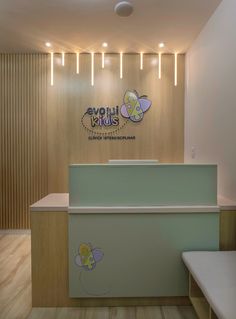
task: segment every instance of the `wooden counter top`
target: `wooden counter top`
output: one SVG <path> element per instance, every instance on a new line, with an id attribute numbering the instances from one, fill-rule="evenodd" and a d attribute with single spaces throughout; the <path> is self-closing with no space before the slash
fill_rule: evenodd
<path id="1" fill-rule="evenodd" d="M 69 194 L 67 193 L 51 193 L 30 206 L 30 210 L 34 212 L 37 211 L 62 211 L 66 211 L 68 210 L 69 202 Z"/>
<path id="2" fill-rule="evenodd" d="M 69 193 L 51 193 L 35 203 L 29 207 L 32 212 L 41 211 L 67 211 L 69 207 Z M 226 198 L 222 196 L 218 196 L 218 203 L 220 210 L 225 211 L 236 211 L 236 201 Z M 185 208 L 185 210 L 190 208 L 185 206 L 177 207 L 165 207 L 164 210 L 172 212 L 175 208 L 177 213 L 180 209 Z M 159 206 L 155 207 L 140 207 L 138 210 L 142 209 L 143 211 L 144 208 L 151 212 L 156 209 L 160 210 L 162 208 Z M 194 212 L 198 209 L 206 208 L 205 206 L 195 207 L 195 206 L 191 208 L 195 210 Z M 119 207 L 115 208 L 113 207 L 114 210 L 118 210 L 116 211 L 119 212 L 125 207 Z M 94 213 L 94 209 L 101 211 L 101 208 L 94 207 L 90 208 Z M 130 207 L 131 212 L 138 208 L 134 207 Z M 217 206 L 212 207 L 208 207 L 208 209 L 216 208 Z M 88 210 L 88 207 L 84 207 L 82 208 Z"/>
<path id="3" fill-rule="evenodd" d="M 69 193 L 53 193 L 46 196 L 29 207 L 32 212 L 43 211 L 48 211 L 46 212 L 55 211 L 67 211 L 69 208 Z M 188 210 L 191 208 L 196 212 L 200 212 L 207 209 L 207 212 L 217 209 L 217 206 L 168 206 L 164 207 L 158 206 L 152 206 L 148 207 L 128 207 L 128 210 L 133 213 L 136 211 L 141 213 L 145 210 L 147 213 L 149 209 L 150 212 L 159 211 L 161 210 L 165 212 L 180 212 L 180 209 Z M 223 196 L 218 196 L 218 203 L 220 210 L 225 211 L 236 211 L 236 202 Z M 72 209 L 78 210 L 82 210 L 94 212 L 101 212 L 101 208 L 102 210 L 107 211 L 111 209 L 111 207 L 77 207 Z M 112 207 L 112 210 L 115 210 L 115 212 L 121 212 L 125 207 Z"/>

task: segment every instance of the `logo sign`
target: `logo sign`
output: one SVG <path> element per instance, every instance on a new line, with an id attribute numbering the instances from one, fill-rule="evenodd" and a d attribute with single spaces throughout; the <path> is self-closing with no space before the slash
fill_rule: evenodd
<path id="1" fill-rule="evenodd" d="M 121 115 L 126 118 L 130 119 L 133 122 L 139 122 L 143 119 L 144 115 L 144 111 L 145 112 L 149 109 L 151 105 L 151 101 L 147 99 L 146 95 L 139 97 L 137 91 L 127 91 L 124 96 L 123 102 L 125 103 L 121 106 Z"/>
<path id="2" fill-rule="evenodd" d="M 92 106 L 88 107 L 81 120 L 83 127 L 91 134 L 99 136 L 103 136 L 112 135 L 120 130 L 130 122 L 136 123 L 140 122 L 144 118 L 144 114 L 151 106 L 151 102 L 146 95 L 139 96 L 138 92 L 134 90 L 126 90 L 123 100 L 123 104 L 120 106 L 104 106 L 94 107 Z"/>

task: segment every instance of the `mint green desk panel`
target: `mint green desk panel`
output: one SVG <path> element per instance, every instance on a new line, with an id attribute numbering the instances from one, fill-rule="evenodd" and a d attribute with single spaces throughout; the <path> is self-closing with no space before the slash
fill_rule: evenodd
<path id="1" fill-rule="evenodd" d="M 217 165 L 165 165 L 160 165 L 82 165 L 70 166 L 69 171 L 69 182 L 70 206 L 131 206 L 186 205 L 217 205 Z"/>
<path id="2" fill-rule="evenodd" d="M 181 259 L 181 252 L 191 250 L 219 250 L 219 213 L 157 214 L 91 214 L 69 215 L 69 287 L 70 297 L 145 297 L 168 296 L 188 296 L 188 275 Z M 103 258 L 92 271 L 88 271 L 76 265 L 75 259 L 78 252 L 78 248 L 81 243 L 91 243 L 93 248 L 100 248 L 104 254 Z"/>

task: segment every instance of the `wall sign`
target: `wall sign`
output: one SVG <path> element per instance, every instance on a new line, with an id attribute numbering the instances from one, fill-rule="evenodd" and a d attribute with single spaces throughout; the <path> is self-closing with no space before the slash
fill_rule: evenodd
<path id="1" fill-rule="evenodd" d="M 124 96 L 123 102 L 125 103 L 121 106 L 121 115 L 126 118 L 130 119 L 133 122 L 139 122 L 143 119 L 144 115 L 144 111 L 145 112 L 149 109 L 151 105 L 151 101 L 147 99 L 146 95 L 139 97 L 137 91 L 127 91 Z"/>
<path id="2" fill-rule="evenodd" d="M 131 122 L 136 123 L 140 122 L 144 118 L 144 114 L 151 106 L 151 102 L 146 95 L 139 96 L 138 92 L 134 90 L 127 90 L 123 98 L 123 104 L 120 106 L 102 106 L 96 107 L 92 106 L 88 107 L 81 120 L 82 125 L 88 132 L 90 134 L 89 139 L 91 140 L 112 139 L 116 140 L 135 139 L 135 136 L 114 136 L 115 133 L 117 133 L 129 123 Z"/>

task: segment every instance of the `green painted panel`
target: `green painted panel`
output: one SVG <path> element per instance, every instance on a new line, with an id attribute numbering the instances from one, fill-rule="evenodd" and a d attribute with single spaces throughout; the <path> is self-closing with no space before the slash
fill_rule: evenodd
<path id="1" fill-rule="evenodd" d="M 181 258 L 182 251 L 195 250 L 219 250 L 219 214 L 215 213 L 151 214 L 130 214 L 97 214 L 69 215 L 69 285 L 70 297 L 144 297 L 167 296 L 188 296 L 188 275 Z M 95 268 L 90 271 L 86 268 L 75 264 L 83 258 L 77 257 L 79 246 L 84 243 L 90 243 L 92 248 L 100 248 L 104 254 L 103 259 L 95 263 L 93 258 L 90 266 Z M 95 258 L 98 250 L 93 250 Z"/>
<path id="2" fill-rule="evenodd" d="M 160 165 L 73 165 L 69 167 L 69 182 L 70 206 L 131 206 L 184 205 L 217 205 L 217 165 L 186 165 L 176 164 L 170 165 L 162 164 Z"/>

